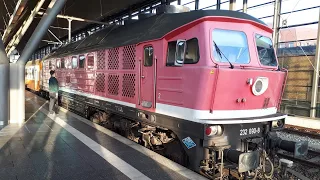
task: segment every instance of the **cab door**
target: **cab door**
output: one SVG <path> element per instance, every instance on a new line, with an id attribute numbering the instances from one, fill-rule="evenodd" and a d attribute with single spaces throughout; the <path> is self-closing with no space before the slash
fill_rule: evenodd
<path id="1" fill-rule="evenodd" d="M 149 44 L 147 45 L 141 45 L 138 52 L 142 52 L 142 57 L 140 61 L 140 73 L 139 71 L 140 79 L 140 83 L 139 104 L 140 108 L 150 111 L 152 111 L 155 107 L 155 76 L 156 64 L 154 56 L 154 50 L 153 45 Z"/>

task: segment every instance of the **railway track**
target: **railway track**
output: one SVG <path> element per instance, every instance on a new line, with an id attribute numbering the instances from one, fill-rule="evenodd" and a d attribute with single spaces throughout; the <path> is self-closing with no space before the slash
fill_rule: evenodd
<path id="1" fill-rule="evenodd" d="M 284 158 L 292 161 L 298 163 L 314 168 L 320 168 L 320 151 L 310 150 L 308 150 L 308 155 L 305 157 L 294 157 L 292 153 L 290 153 L 280 150 L 277 154 L 280 158 Z"/>
<path id="2" fill-rule="evenodd" d="M 303 136 L 307 136 L 311 138 L 320 139 L 320 130 L 308 128 L 297 126 L 289 125 L 285 125 L 285 127 L 283 131 L 289 133 L 291 133 Z"/>

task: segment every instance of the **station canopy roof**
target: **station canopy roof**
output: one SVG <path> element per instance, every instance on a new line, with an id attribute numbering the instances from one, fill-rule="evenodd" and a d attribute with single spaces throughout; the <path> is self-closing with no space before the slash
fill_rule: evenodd
<path id="1" fill-rule="evenodd" d="M 148 4 L 155 2 L 155 0 L 68 0 L 60 13 L 62 15 L 77 17 L 85 19 L 100 21 L 104 21 L 109 17 L 128 9 L 134 9 L 140 6 Z M 29 17 L 31 12 L 36 6 L 40 0 L 3 0 L 0 4 L 0 34 L 3 35 L 6 28 L 9 23 L 11 13 L 12 14 L 16 14 L 11 22 L 10 31 L 7 31 L 4 41 L 5 47 L 17 32 L 25 20 Z M 31 24 L 23 37 L 17 47 L 17 51 L 21 52 L 34 31 L 41 18 L 41 15 L 37 15 L 33 20 Z M 72 21 L 72 32 L 78 31 L 85 28 L 93 25 L 93 23 L 74 21 Z M 67 37 L 69 31 L 65 29 L 49 28 L 58 38 L 62 38 Z M 68 28 L 68 20 L 56 18 L 52 26 L 57 27 Z M 45 0 L 39 12 L 45 12 L 51 0 Z M 43 39 L 55 41 L 54 37 L 48 32 Z M 47 44 L 46 42 L 40 42 L 39 47 L 43 46 Z M 20 3 L 20 7 L 15 5 Z"/>

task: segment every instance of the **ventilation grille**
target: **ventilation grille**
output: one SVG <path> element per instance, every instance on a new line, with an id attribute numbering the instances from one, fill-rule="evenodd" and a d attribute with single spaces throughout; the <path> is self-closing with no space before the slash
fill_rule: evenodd
<path id="1" fill-rule="evenodd" d="M 105 91 L 105 74 L 101 73 L 99 73 L 98 75 L 97 73 L 96 82 L 96 91 L 99 92 L 104 93 Z"/>
<path id="2" fill-rule="evenodd" d="M 122 89 L 122 95 L 123 97 L 134 98 L 135 94 L 135 74 L 124 74 L 123 78 Z"/>
<path id="3" fill-rule="evenodd" d="M 135 45 L 131 45 L 129 46 L 125 46 L 123 50 L 123 69 L 134 69 L 135 67 Z"/>
<path id="4" fill-rule="evenodd" d="M 97 54 L 98 61 L 97 68 L 99 70 L 104 70 L 105 68 L 105 50 L 100 50 L 102 51 L 98 51 Z"/>
<path id="5" fill-rule="evenodd" d="M 118 95 L 119 93 L 119 75 L 110 75 L 109 73 L 108 78 L 108 93 L 111 95 Z"/>
<path id="6" fill-rule="evenodd" d="M 111 70 L 117 70 L 119 67 L 119 48 L 112 48 L 114 49 L 109 49 L 108 52 L 109 52 L 108 55 L 108 69 Z"/>

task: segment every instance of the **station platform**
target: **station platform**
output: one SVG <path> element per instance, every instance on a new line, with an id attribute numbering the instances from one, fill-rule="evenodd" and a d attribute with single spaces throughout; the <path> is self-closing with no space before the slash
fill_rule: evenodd
<path id="1" fill-rule="evenodd" d="M 313 129 L 320 130 L 320 119 L 318 118 L 299 117 L 295 116 L 288 116 L 286 119 L 286 120 L 285 124 L 290 125 L 302 127 L 307 128 Z"/>
<path id="2" fill-rule="evenodd" d="M 81 117 L 61 108 L 59 114 L 53 115 L 48 114 L 48 102 L 45 100 L 27 91 L 26 92 L 26 122 L 19 125 L 15 124 L 11 124 L 7 126 L 0 131 L 0 179 L 11 180 L 38 180 L 49 179 L 56 180 L 60 179 L 77 180 L 92 179 L 97 180 L 102 179 L 115 180 L 136 179 L 142 180 L 157 179 L 166 180 L 173 179 L 177 180 L 190 179 L 207 179 L 202 176 L 158 154 L 123 137 L 103 127 L 93 123 Z"/>

